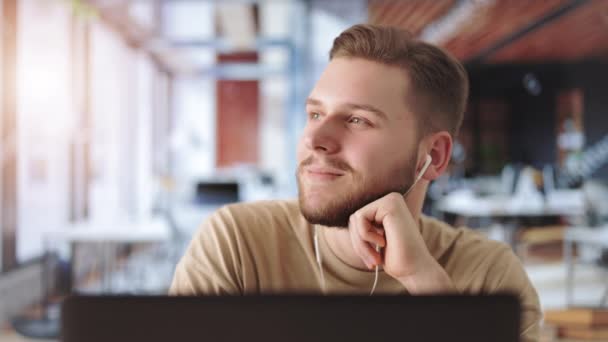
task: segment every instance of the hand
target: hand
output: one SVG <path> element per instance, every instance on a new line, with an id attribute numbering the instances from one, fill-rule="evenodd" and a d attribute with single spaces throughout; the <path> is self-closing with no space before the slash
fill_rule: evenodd
<path id="1" fill-rule="evenodd" d="M 447 274 L 430 253 L 420 233 L 418 225 L 414 219 L 402 195 L 398 193 L 391 193 L 358 210 L 350 217 L 349 230 L 353 247 L 370 270 L 377 265 L 382 265 L 385 272 L 402 283 L 411 294 L 453 291 L 454 287 Z M 383 253 L 375 251 L 376 245 L 383 247 Z"/>

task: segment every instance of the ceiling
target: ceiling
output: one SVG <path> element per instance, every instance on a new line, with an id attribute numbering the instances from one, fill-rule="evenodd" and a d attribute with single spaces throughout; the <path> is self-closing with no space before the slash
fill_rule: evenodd
<path id="1" fill-rule="evenodd" d="M 370 0 L 370 21 L 377 24 L 394 25 L 408 29 L 422 38 L 441 45 L 464 62 L 491 63 L 565 61 L 608 57 L 608 0 L 545 0 L 541 1 L 483 0 L 460 1 L 456 0 L 424 1 Z"/>
<path id="2" fill-rule="evenodd" d="M 203 67 L 201 64 L 208 64 L 215 61 L 215 53 L 226 47 L 235 50 L 251 48 L 255 43 L 256 35 L 259 29 L 257 21 L 257 9 L 252 2 L 197 0 L 82 0 L 93 7 L 100 18 L 120 33 L 130 45 L 142 49 L 151 55 L 163 67 L 169 72 L 181 74 L 196 73 Z"/>
<path id="3" fill-rule="evenodd" d="M 608 0 L 543 0 L 533 1 L 487 0 L 368 0 L 368 22 L 405 28 L 422 39 L 444 47 L 463 62 L 485 64 L 532 62 L 568 62 L 589 59 L 608 59 Z M 163 36 L 163 13 L 167 5 L 181 2 L 176 0 L 82 0 L 96 8 L 101 18 L 110 23 L 123 34 L 132 45 L 142 47 L 170 71 L 178 72 L 191 70 L 196 67 L 186 55 L 187 50 L 171 44 L 170 40 Z M 210 30 L 212 36 L 217 32 L 227 33 L 237 40 L 243 37 L 255 38 L 258 23 L 253 0 L 248 2 L 228 1 L 217 6 L 214 14 L 219 23 Z M 189 2 L 209 5 L 214 0 Z M 241 4 L 232 7 L 225 4 Z"/>
<path id="4" fill-rule="evenodd" d="M 368 9 L 369 22 L 374 23 L 391 26 L 397 26 L 406 28 L 415 35 L 419 35 L 424 28 L 432 22 L 439 19 L 447 13 L 454 5 L 457 0 L 438 0 L 434 1 L 424 0 L 396 1 L 398 0 L 373 0 L 369 2 Z"/>

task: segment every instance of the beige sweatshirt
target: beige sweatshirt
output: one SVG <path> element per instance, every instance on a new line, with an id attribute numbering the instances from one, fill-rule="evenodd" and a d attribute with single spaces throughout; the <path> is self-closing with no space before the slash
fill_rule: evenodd
<path id="1" fill-rule="evenodd" d="M 298 202 L 294 201 L 268 201 L 230 205 L 222 208 L 209 217 L 194 237 L 185 254 L 177 266 L 170 293 L 174 295 L 288 293 L 323 293 L 320 268 L 316 262 L 313 239 L 314 227 L 306 221 L 299 211 Z M 509 246 L 489 239 L 478 233 L 466 228 L 455 228 L 432 218 L 422 216 L 420 220 L 420 230 L 430 252 L 449 275 L 458 291 L 462 293 L 484 293 L 507 292 L 515 293 L 520 299 L 522 310 L 521 332 L 522 342 L 538 340 L 541 315 L 538 297 L 521 264 Z M 323 268 L 327 293 L 338 294 L 369 294 L 374 280 L 374 272 L 358 270 L 342 262 L 329 248 L 322 232 L 327 227 L 321 227 L 319 247 L 323 260 Z M 381 272 L 375 293 L 391 294 L 408 293 L 400 282 Z"/>

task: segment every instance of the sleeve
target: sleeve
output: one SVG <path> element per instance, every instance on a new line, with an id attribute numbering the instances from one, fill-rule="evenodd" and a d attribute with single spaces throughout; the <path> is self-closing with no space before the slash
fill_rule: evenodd
<path id="1" fill-rule="evenodd" d="M 210 216 L 199 229 L 195 235 L 182 258 L 177 265 L 169 291 L 169 295 L 238 295 L 243 293 L 241 265 L 241 255 L 238 231 L 234 220 L 227 208 L 222 208 Z"/>
<path id="2" fill-rule="evenodd" d="M 497 263 L 493 266 L 488 275 L 486 286 L 489 293 L 504 292 L 516 294 L 519 298 L 521 307 L 520 338 L 521 342 L 534 342 L 539 341 L 540 335 L 540 324 L 542 316 L 538 294 L 530 281 L 524 268 L 518 257 L 514 254 L 510 247 L 506 246 L 498 254 Z"/>

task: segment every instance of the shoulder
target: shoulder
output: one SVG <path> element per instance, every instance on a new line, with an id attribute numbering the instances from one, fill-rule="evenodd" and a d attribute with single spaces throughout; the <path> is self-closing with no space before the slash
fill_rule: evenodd
<path id="1" fill-rule="evenodd" d="M 273 222 L 287 224 L 299 218 L 300 213 L 298 204 L 296 200 L 268 200 L 266 201 L 246 202 L 227 205 L 219 209 L 216 214 L 224 218 L 231 218 L 235 223 L 246 224 L 254 224 L 262 222 Z"/>
<path id="2" fill-rule="evenodd" d="M 300 213 L 297 200 L 270 200 L 266 201 L 246 202 L 232 204 L 221 207 L 207 218 L 198 232 L 198 236 L 203 235 L 213 234 L 225 236 L 231 240 L 245 238 L 249 239 L 260 236 L 268 238 L 284 236 L 291 233 L 295 230 L 301 230 L 307 223 Z"/>
<path id="3" fill-rule="evenodd" d="M 532 288 L 522 263 L 510 246 L 504 243 L 490 239 L 478 232 L 465 227 L 453 227 L 434 218 L 421 217 L 421 226 L 423 236 L 431 253 L 455 280 L 459 288 L 474 292 L 496 292 L 500 291 L 517 292 L 528 291 Z"/>
<path id="4" fill-rule="evenodd" d="M 525 271 L 519 259 L 507 244 L 487 238 L 484 234 L 465 227 L 454 227 L 433 218 L 423 217 L 421 221 L 422 233 L 430 252 L 452 278 L 457 288 L 467 292 L 495 292 L 505 290 L 519 291 L 529 286 Z"/>
<path id="5" fill-rule="evenodd" d="M 420 220 L 421 232 L 426 243 L 433 256 L 438 260 L 454 258 L 473 260 L 486 261 L 511 253 L 515 257 L 510 248 L 507 244 L 487 238 L 484 234 L 466 227 L 454 227 L 434 218 L 422 216 Z"/>
<path id="6" fill-rule="evenodd" d="M 302 224 L 304 219 L 300 212 L 297 200 L 269 200 L 263 201 L 237 203 L 228 205 L 220 208 L 209 220 L 220 219 L 234 229 L 248 231 L 258 231 L 262 230 L 268 232 L 271 230 L 283 230 L 290 227 L 295 227 Z"/>

